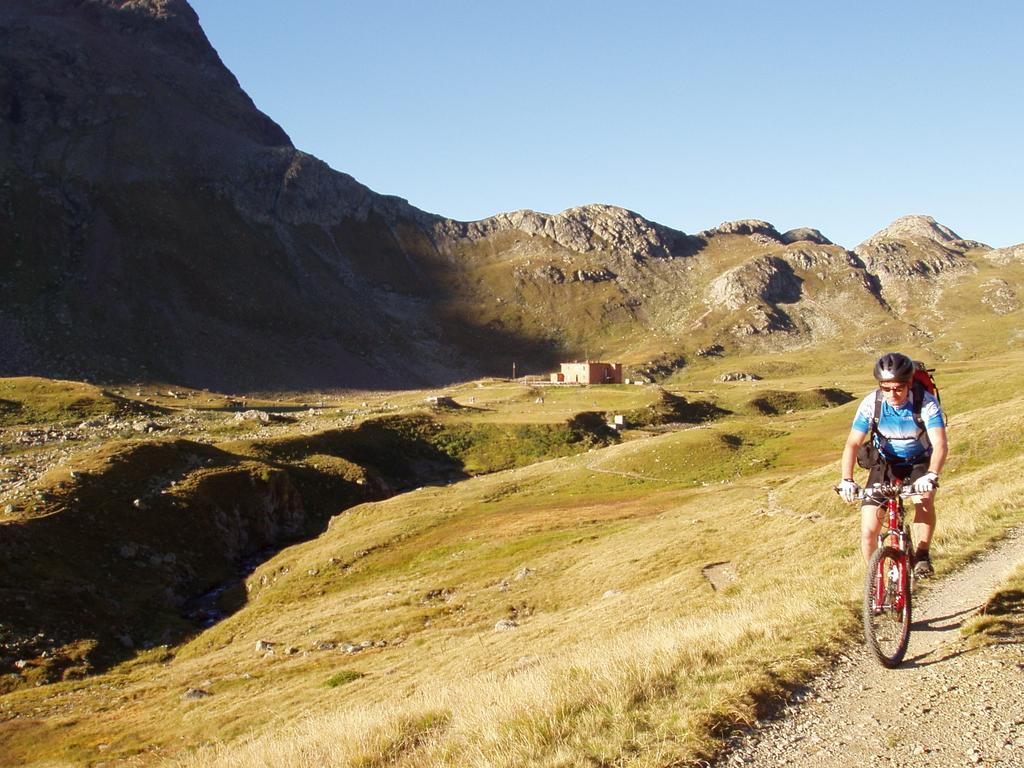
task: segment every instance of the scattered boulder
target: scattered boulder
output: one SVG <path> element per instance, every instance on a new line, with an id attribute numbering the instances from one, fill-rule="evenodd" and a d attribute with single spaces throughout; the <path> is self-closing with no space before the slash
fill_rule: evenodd
<path id="1" fill-rule="evenodd" d="M 1002 315 L 1007 314 L 1021 309 L 1021 303 L 1016 292 L 1007 281 L 1001 278 L 992 278 L 984 283 L 981 303 L 987 305 L 994 313 Z"/>
<path id="2" fill-rule="evenodd" d="M 759 375 L 747 372 L 730 372 L 722 375 L 718 377 L 717 381 L 724 382 L 747 381 L 758 381 L 762 379 Z"/>
<path id="3" fill-rule="evenodd" d="M 723 346 L 719 344 L 712 344 L 712 345 L 701 347 L 695 351 L 695 355 L 699 357 L 714 357 L 721 356 L 725 351 Z"/>
<path id="4" fill-rule="evenodd" d="M 630 370 L 634 380 L 655 381 L 669 376 L 686 365 L 686 357 L 675 354 L 664 354 L 655 359 L 632 366 Z"/>
<path id="5" fill-rule="evenodd" d="M 495 631 L 506 631 L 514 629 L 519 626 L 517 622 L 512 619 L 505 618 L 507 619 L 502 619 L 497 622 L 494 627 Z"/>
<path id="6" fill-rule="evenodd" d="M 196 700 L 208 697 L 212 695 L 210 692 L 200 688 L 190 688 L 185 691 L 182 698 L 188 700 Z"/>
<path id="7" fill-rule="evenodd" d="M 738 576 L 734 566 L 731 562 L 717 562 L 708 564 L 702 568 L 702 574 L 709 583 L 714 591 L 719 591 L 727 587 L 738 580 Z"/>
<path id="8" fill-rule="evenodd" d="M 458 402 L 454 400 L 451 396 L 443 395 L 432 395 L 425 398 L 425 402 L 426 402 L 436 408 L 441 409 L 455 410 L 461 408 Z"/>
<path id="9" fill-rule="evenodd" d="M 358 643 L 345 643 L 340 646 L 341 651 L 348 654 L 353 654 L 375 648 L 384 648 L 390 645 L 395 645 L 403 643 L 405 638 L 399 637 L 390 642 L 384 639 L 376 640 L 364 640 Z"/>
<path id="10" fill-rule="evenodd" d="M 245 411 L 236 412 L 234 416 L 234 421 L 258 421 L 264 424 L 268 424 L 271 419 L 269 413 L 254 409 L 250 409 Z"/>
<path id="11" fill-rule="evenodd" d="M 594 283 L 606 282 L 615 279 L 617 275 L 607 268 L 603 267 L 596 270 L 591 270 L 581 269 L 574 272 L 572 276 L 573 280 L 577 282 Z"/>
<path id="12" fill-rule="evenodd" d="M 556 284 L 561 284 L 565 282 L 565 276 L 562 270 L 555 266 L 551 265 L 546 265 L 537 268 L 533 271 L 533 275 L 539 279 Z"/>

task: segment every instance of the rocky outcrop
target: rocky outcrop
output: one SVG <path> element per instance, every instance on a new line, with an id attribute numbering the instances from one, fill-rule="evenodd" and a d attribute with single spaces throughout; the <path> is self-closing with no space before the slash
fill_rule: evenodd
<path id="1" fill-rule="evenodd" d="M 705 238 L 721 235 L 741 235 L 752 236 L 759 242 L 767 244 L 778 244 L 784 242 L 782 236 L 773 225 L 765 221 L 753 219 L 746 219 L 721 223 L 717 228 L 700 231 L 699 236 Z"/>
<path id="2" fill-rule="evenodd" d="M 964 239 L 947 227 L 937 222 L 930 216 L 910 215 L 899 218 L 856 247 L 854 251 L 863 258 L 870 269 L 893 276 L 910 277 L 931 277 L 948 270 L 960 271 L 971 269 L 969 262 L 963 258 L 963 254 L 973 249 L 989 247 L 976 241 Z"/>
<path id="3" fill-rule="evenodd" d="M 984 254 L 984 258 L 999 266 L 1005 266 L 1013 262 L 1024 262 L 1024 244 L 1017 245 L 1003 248 L 989 250 Z"/>
<path id="4" fill-rule="evenodd" d="M 957 275 L 975 270 L 974 264 L 963 255 L 980 244 L 964 240 L 954 232 L 928 216 L 913 215 L 901 217 L 856 247 L 854 251 L 863 261 L 868 270 L 877 276 L 883 288 L 897 304 L 906 300 L 906 287 L 909 282 L 922 280 L 933 281 L 944 275 Z"/>
<path id="5" fill-rule="evenodd" d="M 0 582 L 8 586 L 0 596 L 0 607 L 8 627 L 25 637 L 41 629 L 55 646 L 36 674 L 46 681 L 79 675 L 140 648 L 177 640 L 183 631 L 178 614 L 187 599 L 231 577 L 243 558 L 284 543 L 324 523 L 309 513 L 289 475 L 281 469 L 232 455 L 201 443 L 179 439 L 160 441 L 127 441 L 106 446 L 76 458 L 95 471 L 71 473 L 70 480 L 53 481 L 46 475 L 39 482 L 47 513 L 0 527 L 0 544 L 5 554 L 0 564 Z M 88 654 L 70 656 L 55 649 L 75 647 L 88 637 Z M 9 664 L 0 637 L 0 673 Z"/>
<path id="6" fill-rule="evenodd" d="M 1017 293 L 1008 281 L 1000 278 L 993 278 L 983 283 L 981 303 L 988 307 L 995 313 L 1001 315 L 1009 314 L 1020 309 L 1022 305 Z"/>
<path id="7" fill-rule="evenodd" d="M 217 191 L 230 199 L 241 213 L 255 220 L 274 226 L 286 225 L 297 226 L 311 225 L 329 229 L 353 222 L 363 224 L 376 218 L 381 222 L 406 222 L 428 229 L 443 219 L 414 208 L 402 198 L 377 194 L 347 174 L 336 171 L 314 156 L 291 148 L 273 151 L 264 151 L 249 157 L 232 169 L 230 175 L 216 185 Z"/>
<path id="8" fill-rule="evenodd" d="M 771 223 L 762 220 L 748 219 L 725 222 L 714 228 L 699 232 L 700 236 L 709 236 L 729 234 L 749 235 L 756 234 L 762 234 L 777 240 L 781 240 L 781 236 Z"/>
<path id="9" fill-rule="evenodd" d="M 818 230 L 811 228 L 798 228 L 789 230 L 781 235 L 782 242 L 789 244 L 800 242 L 809 242 L 822 245 L 830 245 L 833 243 Z"/>
<path id="10" fill-rule="evenodd" d="M 779 306 L 793 304 L 800 300 L 803 282 L 786 260 L 773 256 L 766 256 L 753 259 L 725 273 L 711 282 L 706 295 L 706 303 L 713 308 L 729 310 L 732 314 L 729 319 L 729 333 L 735 337 L 742 338 L 795 330 L 794 322 L 788 312 Z"/>
<path id="11" fill-rule="evenodd" d="M 932 217 L 923 215 L 906 215 L 898 218 L 885 228 L 876 233 L 857 248 L 868 247 L 874 244 L 898 240 L 904 240 L 919 243 L 925 243 L 930 242 L 942 244 L 947 244 L 962 240 L 960 236 L 947 227 L 937 222 Z"/>
<path id="12" fill-rule="evenodd" d="M 758 381 L 762 379 L 759 375 L 747 372 L 731 372 L 720 375 L 716 380 L 722 382 L 749 381 Z"/>
<path id="13" fill-rule="evenodd" d="M 721 275 L 710 283 L 707 296 L 707 301 L 709 305 L 730 310 L 738 310 L 756 301 L 761 301 L 771 304 L 796 302 L 800 298 L 802 281 L 796 276 L 791 265 L 781 258 L 772 256 L 754 259 Z"/>
<path id="14" fill-rule="evenodd" d="M 533 238 L 545 238 L 567 250 L 582 254 L 597 252 L 606 252 L 638 260 L 686 255 L 694 249 L 694 243 L 685 233 L 651 222 L 630 210 L 606 205 L 589 205 L 569 209 L 554 215 L 526 210 L 504 213 L 480 221 L 464 222 L 445 220 L 434 223 L 435 230 L 441 242 L 478 241 L 490 239 L 501 233 L 518 233 Z"/>

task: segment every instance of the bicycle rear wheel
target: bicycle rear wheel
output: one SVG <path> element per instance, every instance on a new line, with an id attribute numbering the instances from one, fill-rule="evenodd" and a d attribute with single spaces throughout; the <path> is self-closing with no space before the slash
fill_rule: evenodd
<path id="1" fill-rule="evenodd" d="M 863 619 L 867 643 L 877 659 L 884 667 L 891 668 L 898 666 L 905 655 L 909 641 L 911 618 L 910 565 L 908 554 L 894 547 L 879 547 L 872 556 L 867 569 L 864 592 Z"/>

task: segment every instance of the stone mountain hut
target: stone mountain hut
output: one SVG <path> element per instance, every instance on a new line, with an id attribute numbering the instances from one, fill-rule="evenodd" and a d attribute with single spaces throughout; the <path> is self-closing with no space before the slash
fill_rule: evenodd
<path id="1" fill-rule="evenodd" d="M 585 362 L 560 363 L 560 372 L 551 373 L 551 383 L 602 384 L 623 384 L 623 368 L 621 363 L 613 363 L 585 361 Z"/>

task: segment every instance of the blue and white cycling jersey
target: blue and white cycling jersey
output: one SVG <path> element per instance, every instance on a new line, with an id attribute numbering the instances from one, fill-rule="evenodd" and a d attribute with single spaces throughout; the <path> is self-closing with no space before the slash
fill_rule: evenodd
<path id="1" fill-rule="evenodd" d="M 912 391 L 906 402 L 900 407 L 894 407 L 883 397 L 880 411 L 878 427 L 873 439 L 875 445 L 880 449 L 887 460 L 898 462 L 911 462 L 926 457 L 930 452 L 928 445 L 920 440 L 920 430 L 913 417 L 913 402 L 914 394 Z M 920 414 L 926 429 L 946 426 L 939 401 L 930 392 L 925 392 Z M 862 400 L 857 410 L 853 423 L 853 429 L 866 433 L 870 430 L 876 395 L 872 392 Z M 887 439 L 880 442 L 879 434 Z"/>

